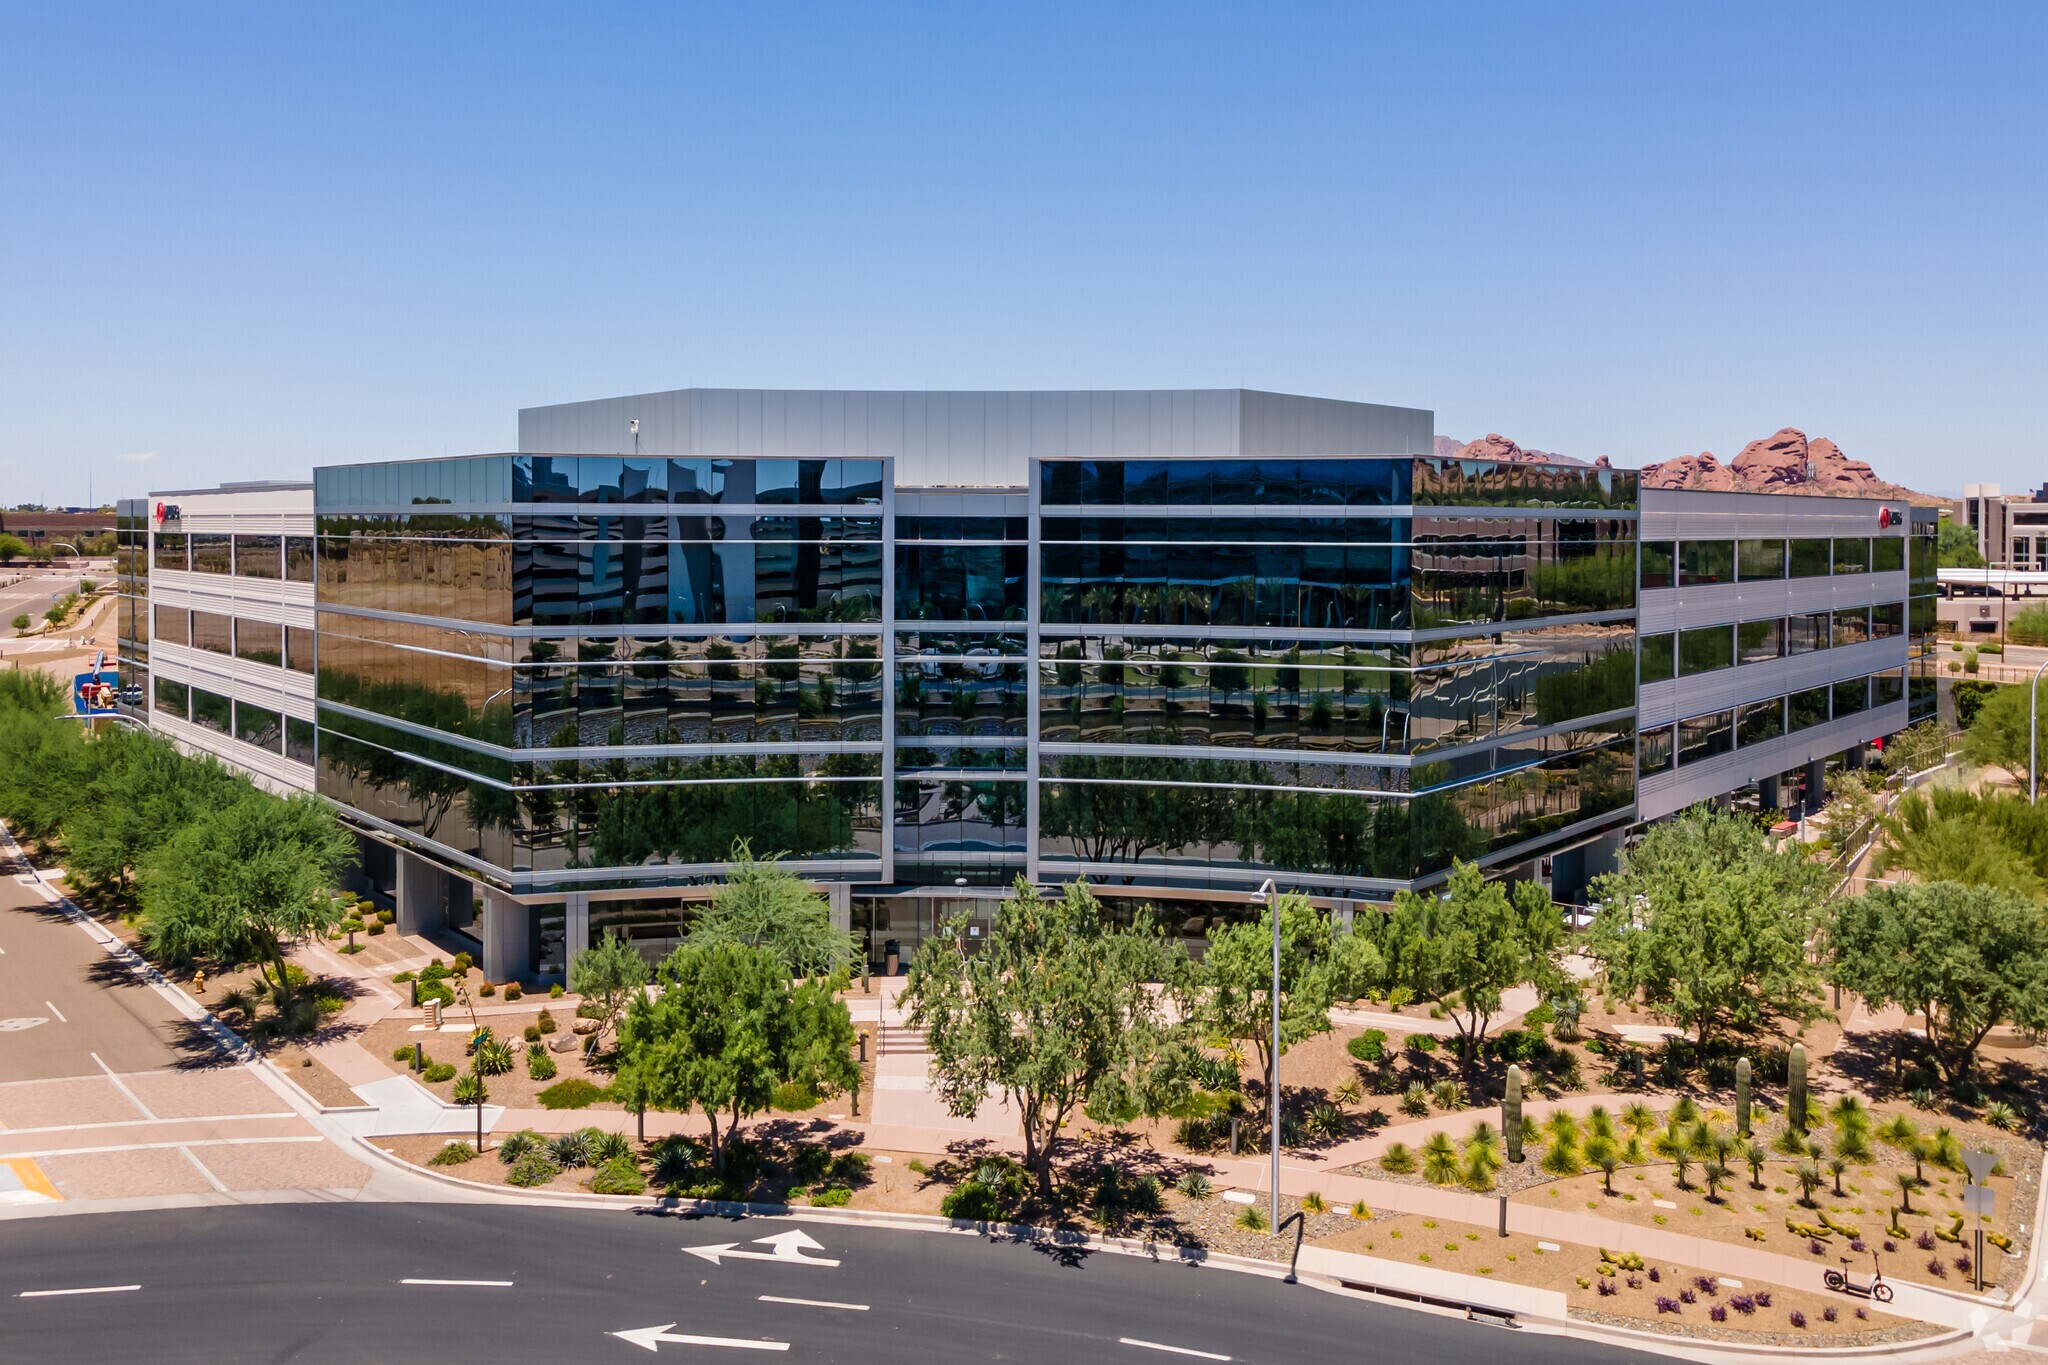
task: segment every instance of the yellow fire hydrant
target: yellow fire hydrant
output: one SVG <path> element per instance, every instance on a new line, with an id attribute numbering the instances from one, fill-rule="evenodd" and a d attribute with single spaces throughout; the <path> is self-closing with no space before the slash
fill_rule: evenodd
<path id="1" fill-rule="evenodd" d="M 194 993 L 198 995 L 204 995 L 206 988 L 206 975 L 204 969 L 196 971 L 193 979 Z"/>

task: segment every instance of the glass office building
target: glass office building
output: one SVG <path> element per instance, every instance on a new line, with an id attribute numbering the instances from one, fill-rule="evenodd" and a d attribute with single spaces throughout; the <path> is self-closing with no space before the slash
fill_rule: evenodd
<path id="1" fill-rule="evenodd" d="M 676 940 L 739 840 L 832 888 L 835 915 L 905 954 L 949 909 L 984 907 L 1019 875 L 1047 885 L 1082 876 L 1119 902 L 1178 905 L 1191 935 L 1269 878 L 1344 909 L 1435 883 L 1458 857 L 1521 876 L 1547 874 L 1552 857 L 1614 842 L 1645 810 L 1640 782 L 1707 781 L 1717 730 L 1686 714 L 1664 679 L 1716 666 L 1715 645 L 1665 588 L 1766 574 L 1755 536 L 1714 541 L 1670 519 L 1645 536 L 1646 496 L 1629 470 L 1439 459 L 1429 412 L 1244 391 L 932 394 L 691 390 L 522 411 L 518 453 L 321 468 L 303 501 L 185 494 L 183 521 L 123 507 L 123 665 L 156 724 L 245 766 L 332 799 L 365 836 L 368 876 L 410 922 L 477 932 L 494 974 L 556 974 L 593 935 L 616 929 L 653 954 Z M 1865 723 L 1904 724 L 1887 680 L 1865 681 L 1860 709 L 1837 672 L 1907 673 L 1908 574 L 1867 538 L 1862 563 L 1829 555 L 1830 726 L 1801 740 L 1835 742 Z M 1747 664 L 1789 656 L 1815 627 L 1805 586 L 1761 639 L 1740 603 L 1726 606 L 1730 677 L 1787 694 L 1816 685 Z M 1728 704 L 1728 747 L 1760 761 L 1769 727 L 1745 696 Z M 1783 579 L 1809 572 L 1801 537 L 1780 537 Z M 1811 516 L 1838 499 L 1772 498 L 1785 516 Z"/>

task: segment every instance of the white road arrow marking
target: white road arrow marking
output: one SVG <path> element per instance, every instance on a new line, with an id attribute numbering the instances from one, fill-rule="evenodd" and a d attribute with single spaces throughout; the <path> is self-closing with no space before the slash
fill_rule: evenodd
<path id="1" fill-rule="evenodd" d="M 772 1252 L 741 1251 L 738 1242 L 680 1249 L 718 1265 L 724 1259 L 742 1259 L 822 1267 L 837 1267 L 841 1262 L 836 1259 L 804 1255 L 805 1250 L 823 1250 L 822 1245 L 801 1231 L 794 1230 L 753 1241 L 775 1248 Z"/>
<path id="2" fill-rule="evenodd" d="M 640 1329 L 608 1333 L 651 1352 L 658 1351 L 658 1343 L 666 1343 L 767 1351 L 787 1351 L 790 1343 L 764 1339 L 745 1339 L 673 1333 L 674 1323 Z"/>

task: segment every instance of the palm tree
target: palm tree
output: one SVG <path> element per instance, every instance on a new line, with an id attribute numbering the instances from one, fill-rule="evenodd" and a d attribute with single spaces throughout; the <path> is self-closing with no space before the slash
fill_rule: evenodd
<path id="1" fill-rule="evenodd" d="M 1922 1184 L 1918 1177 L 1899 1170 L 1894 1176 L 1902 1197 L 1901 1213 L 1912 1213 L 1910 1202 L 1911 1193 Z"/>
<path id="2" fill-rule="evenodd" d="M 1720 1185 L 1730 1179 L 1731 1173 L 1730 1168 L 1718 1159 L 1710 1159 L 1703 1165 L 1703 1177 L 1707 1186 L 1708 1198 L 1710 1202 L 1720 1202 L 1718 1190 Z"/>
<path id="3" fill-rule="evenodd" d="M 1612 1186 L 1612 1176 L 1622 1165 L 1621 1153 L 1612 1137 L 1595 1135 L 1586 1142 L 1584 1150 L 1585 1159 L 1602 1172 L 1604 1192 L 1611 1196 L 1614 1192 Z"/>
<path id="4" fill-rule="evenodd" d="M 1841 1155 L 1832 1155 L 1827 1160 L 1826 1167 L 1833 1180 L 1833 1194 L 1838 1198 L 1845 1197 L 1841 1185 L 1841 1177 L 1848 1168 L 1849 1164 Z"/>
<path id="5" fill-rule="evenodd" d="M 1682 1140 L 1671 1146 L 1670 1153 L 1675 1169 L 1678 1188 L 1689 1189 L 1688 1178 L 1689 1169 L 1697 1154 L 1691 1146 L 1688 1140 Z"/>
<path id="6" fill-rule="evenodd" d="M 1762 1172 L 1767 1162 L 1767 1155 L 1764 1149 L 1753 1140 L 1743 1145 L 1741 1152 L 1742 1158 L 1750 1169 L 1753 1189 L 1763 1189 Z"/>
<path id="7" fill-rule="evenodd" d="M 1812 1192 L 1825 1182 L 1825 1177 L 1819 1166 L 1810 1159 L 1799 1163 L 1794 1172 L 1794 1177 L 1801 1189 L 1802 1193 L 1800 1202 L 1808 1207 L 1815 1207 Z"/>

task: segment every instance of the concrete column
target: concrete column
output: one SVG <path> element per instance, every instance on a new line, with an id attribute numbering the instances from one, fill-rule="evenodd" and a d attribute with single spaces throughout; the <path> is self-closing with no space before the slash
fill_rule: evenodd
<path id="1" fill-rule="evenodd" d="M 1824 782 L 1826 763 L 1824 757 L 1811 760 L 1807 765 L 1807 795 L 1806 808 L 1809 813 L 1818 812 L 1825 800 L 1825 787 Z"/>
<path id="2" fill-rule="evenodd" d="M 483 946 L 482 970 L 491 982 L 502 982 L 531 976 L 533 969 L 531 954 L 531 909 L 496 891 L 485 890 L 481 939 Z"/>
<path id="3" fill-rule="evenodd" d="M 564 960 L 565 983 L 579 953 L 589 946 L 589 897 L 586 892 L 568 895 L 565 901 L 564 927 L 565 931 Z"/>
<path id="4" fill-rule="evenodd" d="M 396 927 L 400 933 L 413 934 L 426 933 L 445 927 L 448 878 L 438 867 L 416 855 L 401 851 L 397 855 Z"/>
<path id="5" fill-rule="evenodd" d="M 831 928 L 840 933 L 849 933 L 851 929 L 851 884 L 843 882 L 828 883 L 826 889 Z"/>
<path id="6" fill-rule="evenodd" d="M 1762 809 L 1767 810 L 1781 808 L 1779 779 L 1776 775 L 1759 779 L 1759 804 Z"/>

